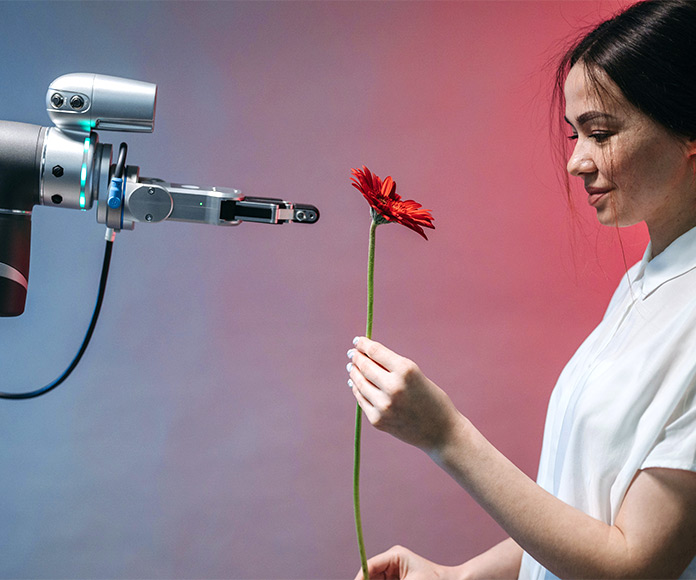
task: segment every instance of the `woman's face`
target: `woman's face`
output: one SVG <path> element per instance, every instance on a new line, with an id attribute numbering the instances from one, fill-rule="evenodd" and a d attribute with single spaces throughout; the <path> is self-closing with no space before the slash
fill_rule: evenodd
<path id="1" fill-rule="evenodd" d="M 662 232 L 674 225 L 673 220 L 688 208 L 691 216 L 696 217 L 695 175 L 691 158 L 696 152 L 694 144 L 678 138 L 626 101 L 617 86 L 607 76 L 599 76 L 608 94 L 601 99 L 589 86 L 584 66 L 579 63 L 571 68 L 565 83 L 566 119 L 572 128 L 572 137 L 576 144 L 567 165 L 569 174 L 582 178 L 588 197 L 588 201 L 596 210 L 601 224 L 626 226 L 645 221 L 651 230 Z"/>

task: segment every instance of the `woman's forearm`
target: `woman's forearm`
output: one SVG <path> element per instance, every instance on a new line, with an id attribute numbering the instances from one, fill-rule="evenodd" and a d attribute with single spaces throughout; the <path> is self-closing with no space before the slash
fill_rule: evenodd
<path id="1" fill-rule="evenodd" d="M 429 455 L 463 487 L 510 535 L 520 547 L 528 552 L 545 567 L 560 577 L 590 577 L 594 578 L 629 577 L 633 574 L 632 563 L 625 539 L 619 529 L 599 521 L 564 503 L 545 491 L 510 462 L 483 437 L 462 415 L 452 434 L 440 449 L 430 451 Z"/>
<path id="2" fill-rule="evenodd" d="M 523 551 L 515 541 L 509 538 L 485 552 L 454 568 L 454 573 L 452 577 L 458 580 L 514 580 L 518 578 Z"/>

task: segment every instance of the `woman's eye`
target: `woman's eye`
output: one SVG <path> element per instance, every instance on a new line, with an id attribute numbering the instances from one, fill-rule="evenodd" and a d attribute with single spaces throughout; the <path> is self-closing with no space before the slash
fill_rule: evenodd
<path id="1" fill-rule="evenodd" d="M 607 131 L 595 131 L 591 133 L 586 137 L 594 140 L 598 143 L 602 143 L 608 140 L 614 133 Z M 575 141 L 579 139 L 579 136 L 576 132 L 572 134 L 567 136 L 567 139 L 571 141 Z"/>
<path id="2" fill-rule="evenodd" d="M 590 136 L 590 138 L 594 139 L 597 143 L 601 143 L 606 141 L 607 140 L 611 137 L 611 133 L 603 131 L 594 131 Z"/>

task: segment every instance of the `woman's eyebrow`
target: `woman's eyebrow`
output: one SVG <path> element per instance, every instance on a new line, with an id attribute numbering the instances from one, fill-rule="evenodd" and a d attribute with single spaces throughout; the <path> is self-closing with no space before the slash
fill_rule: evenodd
<path id="1" fill-rule="evenodd" d="M 599 111 L 588 111 L 578 116 L 577 121 L 578 125 L 583 125 L 588 123 L 592 121 L 599 120 L 611 121 L 617 118 L 613 115 L 607 113 Z M 572 126 L 573 124 L 568 118 L 564 116 L 565 121 Z"/>

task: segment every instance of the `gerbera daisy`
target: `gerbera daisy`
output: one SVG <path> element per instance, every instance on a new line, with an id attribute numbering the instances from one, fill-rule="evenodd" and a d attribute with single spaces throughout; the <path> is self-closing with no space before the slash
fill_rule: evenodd
<path id="1" fill-rule="evenodd" d="M 394 222 L 399 223 L 415 231 L 427 240 L 423 227 L 434 229 L 432 222 L 433 218 L 429 210 L 422 209 L 422 205 L 412 200 L 402 200 L 400 195 L 396 193 L 396 182 L 389 176 L 383 181 L 375 174 L 371 172 L 365 165 L 361 169 L 352 169 L 352 185 L 361 192 L 370 205 L 372 218 L 376 224 Z"/>

